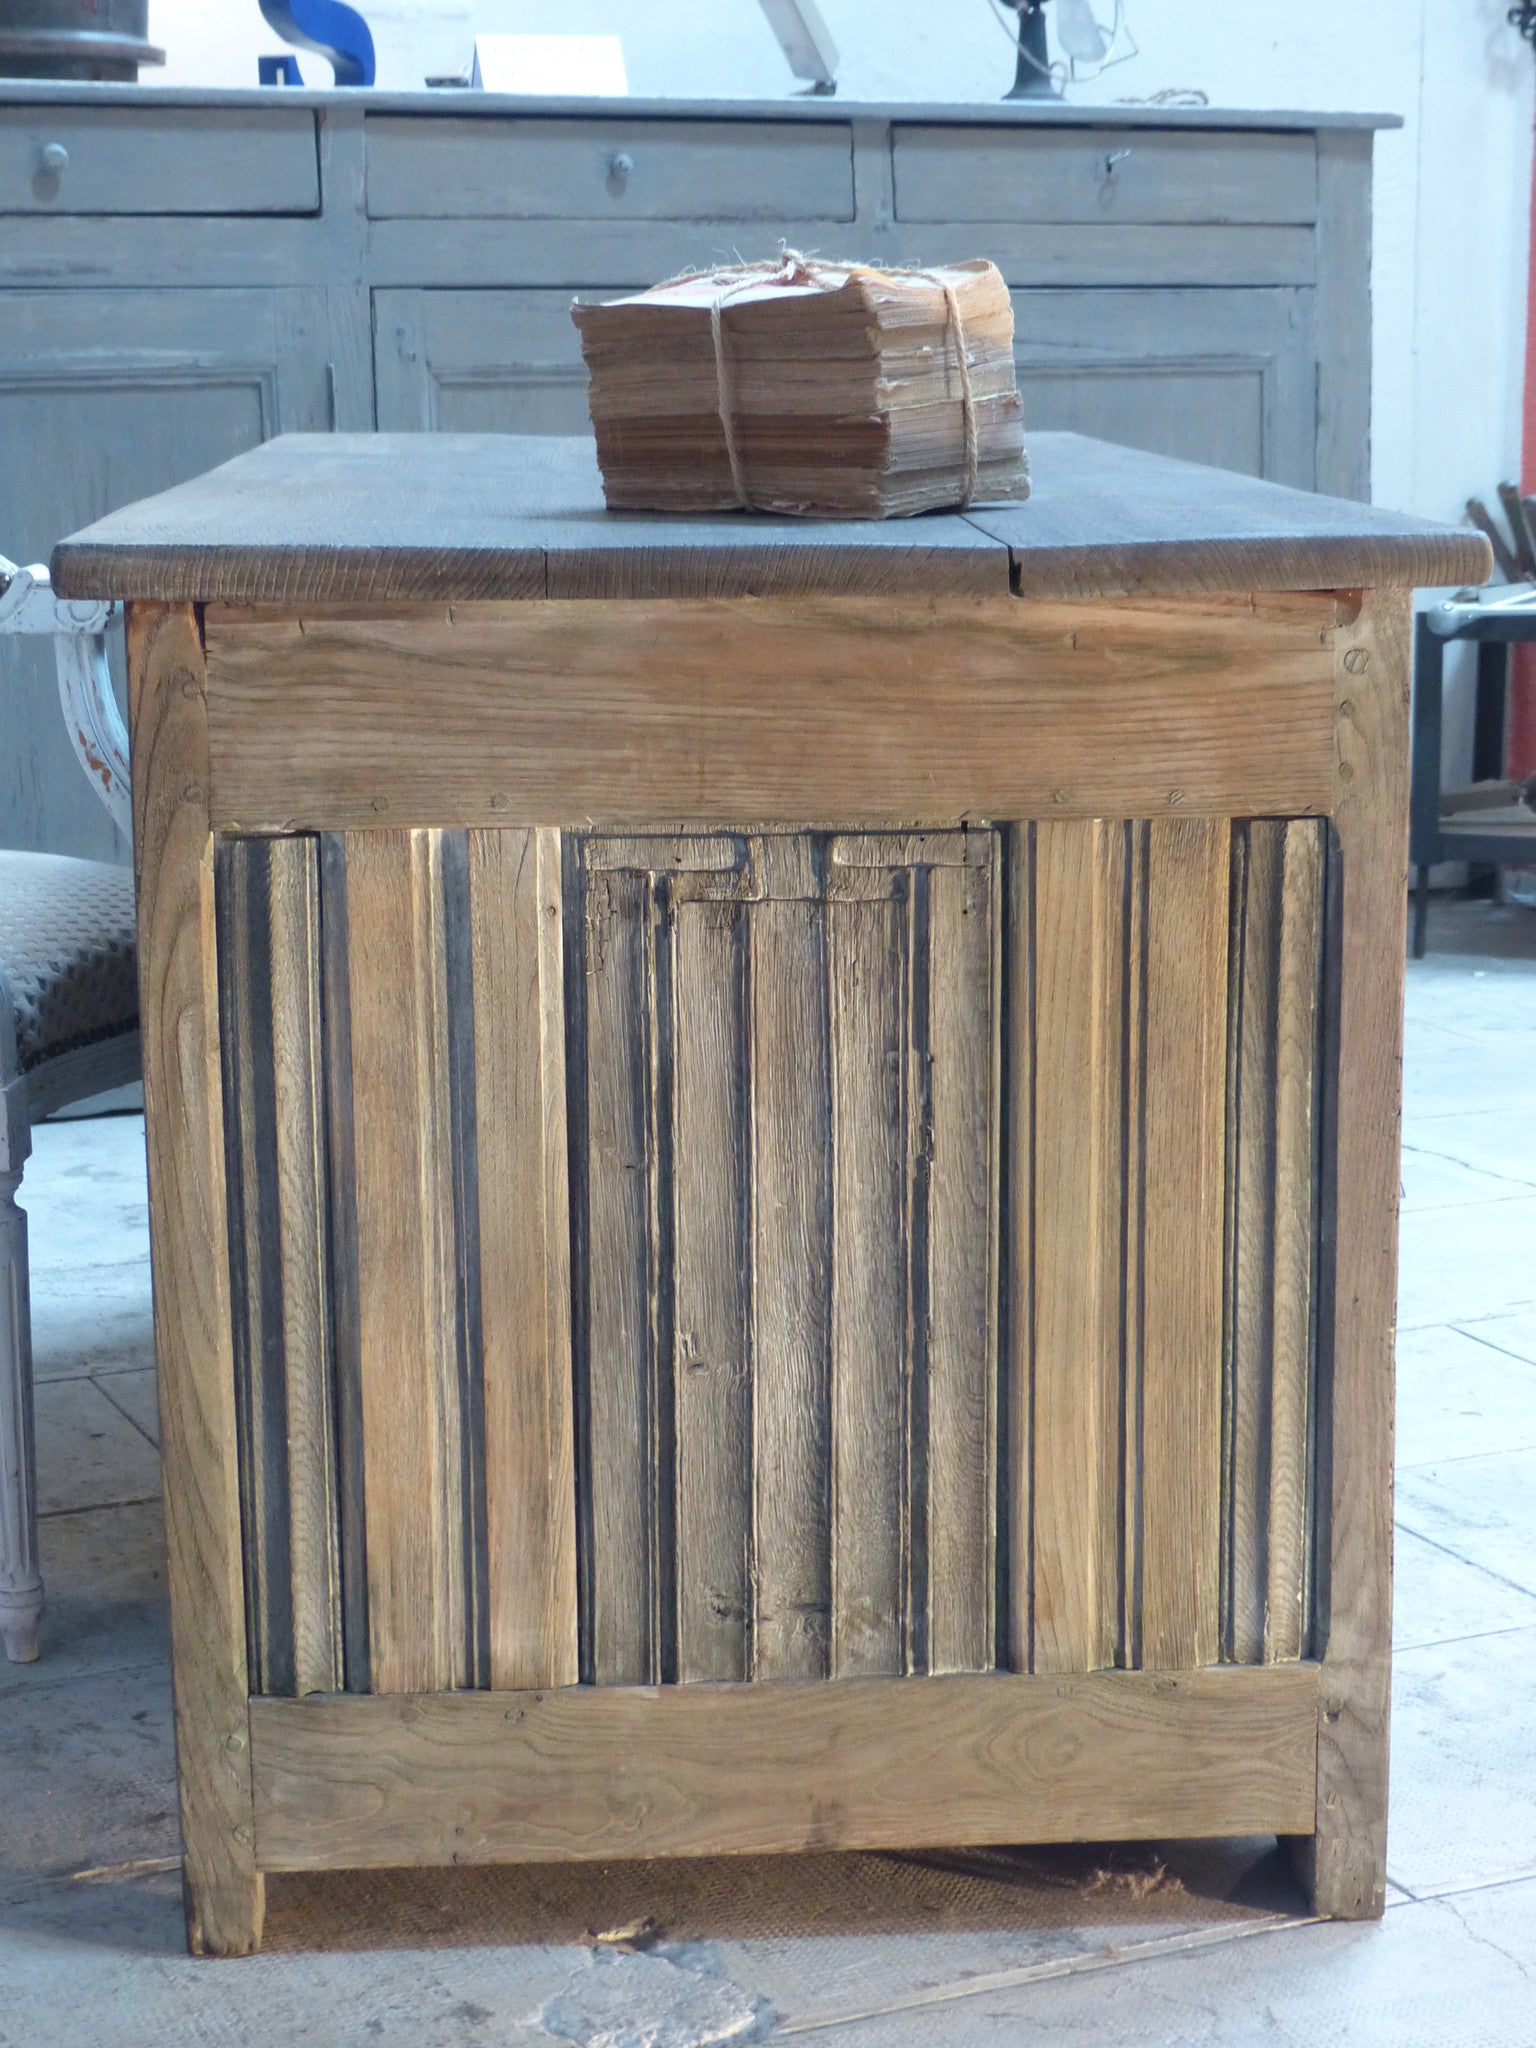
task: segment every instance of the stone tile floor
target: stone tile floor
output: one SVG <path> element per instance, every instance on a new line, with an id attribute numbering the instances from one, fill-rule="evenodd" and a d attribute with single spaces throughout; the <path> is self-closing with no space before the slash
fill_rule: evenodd
<path id="1" fill-rule="evenodd" d="M 867 2048 L 923 2043 L 1359 2044 L 1392 2048 L 1536 2048 L 1536 916 L 1486 905 L 1437 904 L 1431 957 L 1410 968 L 1403 1189 L 1395 1714 L 1389 1911 L 1379 1927 L 1312 1924 L 1271 1843 L 1000 1853 L 920 1859 L 861 1857 L 273 1881 L 265 1953 L 249 1963 L 192 1963 L 182 1952 L 140 1120 L 60 1123 L 41 1132 L 23 1196 L 31 1210 L 40 1475 L 50 1605 L 44 1659 L 29 1669 L 0 1664 L 0 2045 L 159 2048 L 181 2042 L 662 2047 L 802 2036 Z"/>

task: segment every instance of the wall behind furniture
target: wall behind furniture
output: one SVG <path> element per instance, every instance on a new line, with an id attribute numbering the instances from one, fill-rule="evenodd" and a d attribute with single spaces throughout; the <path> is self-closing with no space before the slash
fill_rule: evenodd
<path id="1" fill-rule="evenodd" d="M 1374 496 L 1380 501 L 1440 518 L 1459 518 L 1466 497 L 1518 473 L 1534 58 L 1505 20 L 1507 0 L 1296 0 L 1282 9 L 1212 8 L 1207 0 L 1126 0 L 1140 55 L 1068 93 L 1082 104 L 1148 97 L 1172 87 L 1201 90 L 1214 106 L 1384 110 L 1405 116 L 1406 130 L 1378 138 L 1376 203 Z M 418 88 L 426 75 L 465 67 L 476 31 L 548 29 L 619 32 L 636 94 L 781 96 L 796 89 L 755 0 L 363 0 L 378 48 L 381 86 Z M 995 99 L 1011 79 L 1011 50 L 988 0 L 819 0 L 843 54 L 841 86 L 847 98 Z M 253 0 L 151 0 L 151 34 L 169 49 L 165 83 L 254 83 L 256 54 L 282 47 Z M 325 61 L 306 56 L 307 78 L 329 83 Z"/>
<path id="2" fill-rule="evenodd" d="M 1290 0 L 1283 8 L 1213 7 L 1208 0 L 1125 0 L 1140 54 L 1067 93 L 1078 104 L 1106 104 L 1186 87 L 1218 107 L 1374 110 L 1402 115 L 1405 129 L 1378 136 L 1375 184 L 1373 494 L 1377 502 L 1440 519 L 1461 519 L 1465 500 L 1519 474 L 1536 55 L 1506 23 L 1508 0 Z M 633 93 L 645 95 L 776 97 L 797 91 L 756 0 L 361 0 L 375 34 L 381 86 L 417 89 L 426 76 L 466 68 L 475 33 L 505 30 L 619 33 Z M 848 99 L 995 100 L 1012 80 L 1011 41 L 988 0 L 818 0 L 842 54 L 840 89 Z M 253 0 L 151 0 L 151 34 L 169 49 L 166 83 L 254 83 L 257 53 L 282 47 Z M 1448 782 L 1468 775 L 1473 694 L 1469 650 L 1457 648 L 1448 664 L 1444 764 Z M 329 83 L 325 61 L 305 57 L 307 80 Z M 1115 0 L 1095 0 L 1106 19 Z"/>

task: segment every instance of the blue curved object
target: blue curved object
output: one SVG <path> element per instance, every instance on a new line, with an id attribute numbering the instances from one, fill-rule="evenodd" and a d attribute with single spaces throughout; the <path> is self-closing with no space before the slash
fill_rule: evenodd
<path id="1" fill-rule="evenodd" d="M 315 51 L 332 61 L 337 86 L 371 86 L 375 79 L 375 53 L 371 33 L 361 13 L 337 0 L 258 0 L 264 17 L 288 42 Z"/>

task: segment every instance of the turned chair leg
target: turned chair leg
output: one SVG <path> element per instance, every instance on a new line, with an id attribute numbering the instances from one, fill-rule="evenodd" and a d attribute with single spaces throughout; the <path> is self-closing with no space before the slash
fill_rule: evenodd
<path id="1" fill-rule="evenodd" d="M 44 1598 L 42 1579 L 38 1569 L 31 1340 L 26 1216 L 15 1200 L 22 1177 L 20 1169 L 0 1173 L 0 1633 L 8 1659 L 22 1664 L 38 1658 Z"/>

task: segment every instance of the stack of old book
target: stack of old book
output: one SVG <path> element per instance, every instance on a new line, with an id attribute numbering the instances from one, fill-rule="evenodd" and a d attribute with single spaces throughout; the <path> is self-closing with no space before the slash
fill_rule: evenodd
<path id="1" fill-rule="evenodd" d="M 877 518 L 1028 496 L 1028 472 L 1012 349 L 1012 310 L 1006 286 L 993 264 L 976 260 L 924 271 L 890 271 L 802 259 L 790 252 L 777 262 L 689 276 L 621 300 L 573 307 L 589 377 L 589 402 L 608 507 L 692 512 L 742 507 L 782 513 Z"/>

